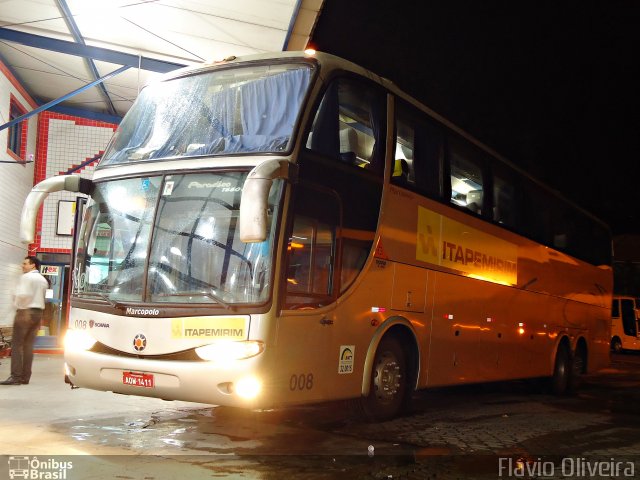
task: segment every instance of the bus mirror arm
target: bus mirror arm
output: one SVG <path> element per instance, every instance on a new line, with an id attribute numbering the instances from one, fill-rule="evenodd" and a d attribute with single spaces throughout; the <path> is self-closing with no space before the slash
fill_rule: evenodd
<path id="1" fill-rule="evenodd" d="M 33 243 L 35 236 L 35 228 L 37 216 L 40 207 L 46 198 L 51 193 L 61 191 L 77 192 L 88 194 L 92 186 L 92 181 L 81 177 L 77 175 L 63 175 L 45 179 L 34 186 L 26 198 L 21 214 L 20 233 L 20 240 L 26 244 Z"/>
<path id="2" fill-rule="evenodd" d="M 274 179 L 282 179 L 293 182 L 297 181 L 297 166 L 285 160 L 272 159 L 261 163 L 252 169 L 248 175 L 243 187 L 240 206 L 240 240 L 248 244 L 266 241 L 268 196 Z"/>

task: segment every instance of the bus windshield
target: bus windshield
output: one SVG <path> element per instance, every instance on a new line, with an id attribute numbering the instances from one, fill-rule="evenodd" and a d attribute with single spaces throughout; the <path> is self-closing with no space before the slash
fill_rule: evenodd
<path id="1" fill-rule="evenodd" d="M 240 303 L 264 303 L 269 297 L 269 289 L 276 206 L 280 198 L 281 184 L 275 181 L 269 200 L 267 241 L 248 244 L 240 241 L 238 217 L 241 191 L 248 172 L 225 172 L 170 175 L 127 179 L 97 183 L 89 201 L 80 234 L 72 289 L 76 296 L 106 300 L 111 303 L 120 301 L 166 303 L 215 303 L 225 306 Z"/>
<path id="2" fill-rule="evenodd" d="M 143 89 L 136 101 L 119 126 L 100 163 L 101 167 L 126 163 L 177 157 L 255 153 L 279 153 L 289 149 L 295 123 L 310 82 L 312 65 L 298 64 L 257 65 L 222 69 L 154 83 Z"/>

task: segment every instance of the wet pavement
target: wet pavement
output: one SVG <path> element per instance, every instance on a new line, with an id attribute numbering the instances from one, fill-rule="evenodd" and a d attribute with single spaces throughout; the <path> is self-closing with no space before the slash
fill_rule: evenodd
<path id="1" fill-rule="evenodd" d="M 541 392 L 538 382 L 520 382 L 436 389 L 415 394 L 412 413 L 388 422 L 370 424 L 357 419 L 346 402 L 271 411 L 253 411 L 119 395 L 80 389 L 73 390 L 63 383 L 62 358 L 58 355 L 37 355 L 31 384 L 22 386 L 0 386 L 0 455 L 0 479 L 17 472 L 18 458 L 29 458 L 38 478 L 88 479 L 93 478 L 151 479 L 180 478 L 301 478 L 305 479 L 344 478 L 382 479 L 527 478 L 620 478 L 640 476 L 640 355 L 616 355 L 609 369 L 586 377 L 577 396 L 559 398 Z M 2 359 L 0 378 L 8 377 L 10 359 Z M 73 469 L 59 469 L 72 461 Z"/>

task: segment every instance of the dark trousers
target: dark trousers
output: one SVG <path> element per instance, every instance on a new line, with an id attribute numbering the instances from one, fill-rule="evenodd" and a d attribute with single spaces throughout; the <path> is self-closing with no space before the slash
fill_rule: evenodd
<path id="1" fill-rule="evenodd" d="M 11 364 L 11 377 L 28 382 L 31 376 L 33 359 L 33 347 L 35 338 L 43 317 L 43 309 L 31 308 L 33 309 L 20 309 L 16 311 L 13 328 L 12 339 Z"/>

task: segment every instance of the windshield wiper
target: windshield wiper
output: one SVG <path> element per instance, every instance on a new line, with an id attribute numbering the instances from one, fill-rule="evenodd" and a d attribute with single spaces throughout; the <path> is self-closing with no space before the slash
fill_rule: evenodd
<path id="1" fill-rule="evenodd" d="M 106 294 L 98 292 L 81 292 L 83 293 L 78 292 L 77 294 L 80 295 L 93 296 L 97 296 L 101 298 L 111 305 L 112 307 L 117 308 L 121 308 L 122 304 L 113 300 L 109 298 Z"/>
<path id="2" fill-rule="evenodd" d="M 229 303 L 222 299 L 222 297 L 215 293 L 211 292 L 201 292 L 180 292 L 170 293 L 162 295 L 155 295 L 157 296 L 172 297 L 170 296 L 185 297 L 190 297 L 200 295 L 202 295 L 211 299 L 218 303 L 228 310 L 234 311 L 235 306 Z"/>

